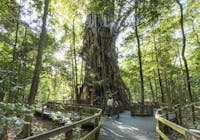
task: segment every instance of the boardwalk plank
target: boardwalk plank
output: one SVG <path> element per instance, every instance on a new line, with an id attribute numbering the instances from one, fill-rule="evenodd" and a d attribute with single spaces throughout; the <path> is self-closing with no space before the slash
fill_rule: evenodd
<path id="1" fill-rule="evenodd" d="M 120 114 L 120 118 L 119 119 L 115 119 L 115 116 L 111 118 L 103 118 L 103 122 L 100 134 L 99 140 L 155 140 L 157 139 L 156 134 L 155 128 L 156 126 L 156 122 L 154 118 L 155 117 L 133 117 L 129 114 L 131 113 L 127 111 L 125 112 Z"/>

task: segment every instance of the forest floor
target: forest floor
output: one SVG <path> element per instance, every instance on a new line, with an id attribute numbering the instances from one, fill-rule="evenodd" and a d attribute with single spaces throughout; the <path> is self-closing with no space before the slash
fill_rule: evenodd
<path id="1" fill-rule="evenodd" d="M 49 120 L 43 120 L 39 118 L 33 118 L 32 123 L 32 132 L 34 135 L 39 134 L 46 131 L 53 129 L 57 127 L 58 127 L 60 126 L 56 123 Z M 11 125 L 7 128 L 9 128 L 8 131 L 8 136 L 9 140 L 14 140 L 19 138 L 16 138 L 16 136 L 22 129 L 22 127 L 19 127 Z"/>
<path id="2" fill-rule="evenodd" d="M 131 116 L 129 111 L 126 111 L 122 113 L 121 112 L 119 120 L 118 118 L 117 120 L 115 115 L 111 118 L 105 117 L 103 118 L 103 122 L 100 134 L 99 140 L 153 140 L 157 139 L 156 130 L 156 121 L 154 117 L 136 117 L 138 116 L 133 117 Z"/>
<path id="3" fill-rule="evenodd" d="M 64 125 L 61 125 L 53 121 L 48 119 L 48 120 L 43 119 L 36 117 L 34 117 L 32 121 L 32 134 L 35 135 L 42 133 L 42 132 L 46 132 L 50 130 L 58 127 L 59 127 Z M 22 127 L 19 127 L 11 125 L 8 128 L 8 139 L 11 140 L 19 140 L 22 138 L 16 138 L 16 136 L 22 129 Z M 81 136 L 86 135 L 88 132 L 88 130 L 85 130 L 81 129 L 81 131 L 82 132 L 74 131 L 73 132 L 73 140 L 79 140 Z M 64 134 L 61 134 L 52 138 L 50 139 L 53 140 L 63 140 L 65 136 Z M 76 129 L 80 129 L 80 128 L 78 128 Z"/>

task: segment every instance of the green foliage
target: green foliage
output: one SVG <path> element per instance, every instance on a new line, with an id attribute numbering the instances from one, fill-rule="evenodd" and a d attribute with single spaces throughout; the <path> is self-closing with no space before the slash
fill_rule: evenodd
<path id="1" fill-rule="evenodd" d="M 113 17 L 114 15 L 114 9 L 115 11 L 114 7 L 115 9 L 114 4 L 114 0 L 93 0 L 95 1 L 91 1 L 89 10 L 93 13 L 101 14 L 106 15 L 109 17 Z"/>
<path id="2" fill-rule="evenodd" d="M 142 50 L 143 68 L 145 87 L 145 100 L 152 100 L 151 94 L 152 94 L 152 89 L 157 99 L 159 102 L 160 94 L 160 89 L 158 77 L 158 73 L 157 69 L 160 68 L 161 79 L 163 86 L 164 93 L 167 99 L 167 102 L 172 102 L 172 100 L 183 102 L 184 98 L 187 98 L 186 92 L 183 87 L 184 87 L 185 81 L 184 67 L 181 58 L 181 41 L 182 37 L 181 34 L 179 21 L 180 17 L 179 11 L 175 1 L 153 1 L 139 1 L 139 10 L 136 16 L 138 17 L 139 23 L 139 35 L 140 37 Z M 191 71 L 191 79 L 190 81 L 193 87 L 195 99 L 198 100 L 199 84 L 199 74 L 200 74 L 198 70 L 199 66 L 199 51 L 197 51 L 197 47 L 199 50 L 198 36 L 199 38 L 199 26 L 197 25 L 200 21 L 199 16 L 197 11 L 200 9 L 200 7 L 197 1 L 182 1 L 184 8 L 185 13 L 184 18 L 184 26 L 186 29 L 187 45 L 187 49 L 186 51 L 189 67 Z M 139 73 L 139 67 L 137 57 L 136 43 L 135 36 L 133 31 L 129 29 L 129 32 L 126 39 L 121 49 L 123 48 L 122 60 L 120 66 L 122 74 L 124 80 L 128 86 L 132 96 L 133 100 L 138 100 L 140 96 Z M 156 54 L 158 58 L 158 63 L 157 65 L 156 58 Z M 150 88 L 150 80 L 152 84 L 152 88 Z"/>
<path id="3" fill-rule="evenodd" d="M 32 115 L 33 111 L 34 108 L 32 107 L 28 107 L 23 104 L 19 103 L 6 103 L 0 102 L 0 122 L 7 125 L 11 125 L 13 124 L 19 126 L 20 126 L 26 123 L 23 118 L 24 118 L 25 115 Z"/>
<path id="4" fill-rule="evenodd" d="M 190 129 L 192 129 L 196 130 L 197 128 L 197 131 L 200 130 L 200 124 L 197 122 L 193 123 L 190 123 L 188 124 Z"/>
<path id="5" fill-rule="evenodd" d="M 71 114 L 72 113 L 63 113 L 59 111 L 53 113 L 52 112 L 50 116 L 52 120 L 62 122 L 66 122 L 70 120 Z"/>

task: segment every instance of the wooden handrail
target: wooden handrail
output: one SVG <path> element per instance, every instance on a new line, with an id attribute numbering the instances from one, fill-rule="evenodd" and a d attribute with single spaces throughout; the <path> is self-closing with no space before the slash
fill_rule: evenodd
<path id="1" fill-rule="evenodd" d="M 94 107 L 93 106 L 89 106 L 81 104 L 73 104 L 75 105 L 70 104 L 66 104 L 54 102 L 49 102 L 45 104 L 42 105 L 45 106 L 43 105 L 48 105 L 52 104 L 55 106 L 53 107 L 57 107 L 54 105 L 59 105 L 71 107 L 76 108 L 86 109 L 90 110 L 99 111 L 102 109 Z"/>
<path id="2" fill-rule="evenodd" d="M 156 119 L 166 125 L 170 127 L 174 130 L 185 136 L 185 134 L 187 130 L 187 129 L 170 121 L 160 116 L 156 116 Z"/>
<path id="3" fill-rule="evenodd" d="M 88 140 L 100 129 L 101 125 L 101 123 L 103 121 L 100 121 L 99 125 L 98 123 L 98 127 L 97 127 L 90 132 L 81 139 L 83 140 Z"/>
<path id="4" fill-rule="evenodd" d="M 65 133 L 72 129 L 73 127 L 73 125 L 66 125 L 68 126 L 64 126 L 53 129 L 47 132 L 44 132 L 40 134 L 36 135 L 26 138 L 22 139 L 23 140 L 46 140 L 57 135 L 62 134 L 60 133 Z"/>
<path id="5" fill-rule="evenodd" d="M 165 133 L 163 131 L 163 125 L 165 125 L 171 128 L 176 131 L 180 134 L 181 134 L 187 139 L 193 138 L 193 140 L 198 140 L 200 139 L 200 135 L 193 132 L 192 133 L 190 129 L 187 129 L 175 123 L 170 121 L 163 117 L 170 112 L 167 111 L 166 114 L 162 114 L 163 110 L 168 110 L 168 107 L 162 107 L 162 108 L 157 110 L 155 117 L 157 119 L 157 123 L 156 130 L 158 134 L 160 140 L 161 137 L 164 140 L 169 140 L 169 139 Z M 179 105 L 177 105 L 174 107 L 174 111 L 170 111 L 172 112 L 178 113 L 177 112 L 180 114 L 182 112 L 178 112 L 182 109 L 179 108 L 185 108 L 189 106 L 200 104 L 200 102 L 195 102 L 197 103 L 192 103 L 188 105 L 182 106 L 184 107 L 179 107 Z"/>
<path id="6" fill-rule="evenodd" d="M 156 130 L 159 135 L 160 136 L 165 140 L 169 140 L 169 138 L 157 127 L 156 126 Z"/>
<path id="7" fill-rule="evenodd" d="M 62 133 L 67 133 L 71 131 L 75 127 L 80 126 L 89 122 L 93 120 L 95 120 L 95 124 L 96 122 L 94 129 L 87 134 L 87 135 L 82 138 L 82 140 L 87 140 L 93 136 L 96 135 L 100 134 L 99 133 L 98 131 L 100 130 L 101 122 L 100 120 L 102 112 L 102 109 L 90 107 L 82 106 L 75 105 L 77 106 L 72 106 L 80 109 L 86 109 L 91 110 L 96 112 L 93 115 L 79 121 L 75 122 L 72 124 L 67 124 L 69 125 L 59 127 L 51 130 L 47 132 L 46 132 L 33 136 L 22 139 L 23 140 L 46 140 L 50 138 L 58 135 Z M 55 104 L 60 105 L 60 103 L 53 103 Z M 64 106 L 66 106 L 65 104 Z"/>
<path id="8" fill-rule="evenodd" d="M 159 107 L 154 103 L 148 102 L 149 103 L 145 103 L 143 106 L 141 103 L 132 103 L 130 106 L 131 115 L 134 116 L 153 116 L 154 112 L 154 108 L 155 108 Z M 143 115 L 142 113 L 143 111 Z"/>

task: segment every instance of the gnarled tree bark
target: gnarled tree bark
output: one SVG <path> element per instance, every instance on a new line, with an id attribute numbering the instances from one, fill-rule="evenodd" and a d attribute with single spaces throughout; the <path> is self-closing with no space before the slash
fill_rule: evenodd
<path id="1" fill-rule="evenodd" d="M 85 77 L 84 82 L 81 88 L 81 94 L 79 94 L 79 98 L 89 101 L 93 104 L 100 104 L 105 103 L 107 97 L 110 91 L 114 93 L 122 102 L 126 107 L 130 106 L 129 105 L 129 98 L 128 100 L 129 91 L 125 85 L 120 75 L 120 71 L 118 65 L 118 58 L 117 51 L 115 45 L 116 39 L 118 34 L 117 31 L 117 26 L 115 22 L 109 21 L 107 17 L 103 15 L 91 14 L 87 16 L 83 40 L 82 56 L 85 61 Z"/>

